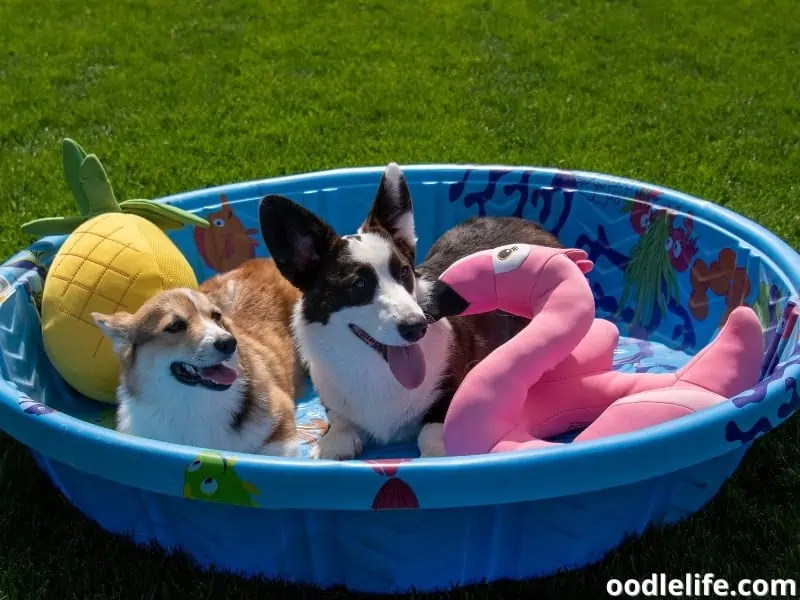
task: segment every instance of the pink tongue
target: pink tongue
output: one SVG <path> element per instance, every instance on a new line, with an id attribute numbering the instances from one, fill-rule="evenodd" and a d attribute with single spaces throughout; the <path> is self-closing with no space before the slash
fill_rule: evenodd
<path id="1" fill-rule="evenodd" d="M 200 374 L 202 378 L 210 380 L 221 385 L 230 385 L 235 381 L 238 375 L 236 371 L 224 365 L 221 364 L 214 367 L 208 367 L 200 370 Z"/>
<path id="2" fill-rule="evenodd" d="M 419 344 L 414 344 L 406 347 L 387 346 L 387 357 L 390 369 L 393 374 L 399 383 L 407 389 L 414 389 L 420 386 L 425 378 L 426 370 L 425 358 Z"/>

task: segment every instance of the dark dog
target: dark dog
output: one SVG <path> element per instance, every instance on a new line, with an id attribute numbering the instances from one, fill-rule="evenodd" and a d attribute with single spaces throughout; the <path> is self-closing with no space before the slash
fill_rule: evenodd
<path id="1" fill-rule="evenodd" d="M 347 459 L 360 454 L 364 441 L 386 443 L 416 435 L 422 456 L 443 456 L 441 428 L 450 400 L 469 369 L 495 348 L 512 337 L 527 321 L 498 312 L 477 316 L 434 319 L 427 308 L 433 283 L 456 260 L 475 252 L 517 242 L 560 248 L 558 240 L 536 223 L 518 218 L 475 217 L 448 230 L 435 244 L 416 270 L 416 240 L 411 196 L 404 175 L 395 163 L 384 170 L 371 210 L 356 235 L 338 236 L 328 224 L 298 204 L 280 196 L 266 196 L 260 204 L 260 223 L 264 241 L 282 274 L 303 293 L 295 308 L 293 323 L 296 342 L 328 413 L 331 426 L 316 450 L 318 458 Z"/>

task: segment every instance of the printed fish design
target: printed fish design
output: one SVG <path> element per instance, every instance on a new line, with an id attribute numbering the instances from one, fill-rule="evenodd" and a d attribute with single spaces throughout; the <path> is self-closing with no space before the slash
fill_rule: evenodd
<path id="1" fill-rule="evenodd" d="M 183 497 L 221 503 L 255 507 L 256 503 L 251 496 L 261 493 L 254 485 L 241 479 L 234 469 L 235 461 L 218 453 L 206 451 L 201 453 L 186 467 Z"/>
<path id="2" fill-rule="evenodd" d="M 205 265 L 218 273 L 227 272 L 237 267 L 242 263 L 256 256 L 255 249 L 260 243 L 251 237 L 260 233 L 255 229 L 246 229 L 231 207 L 226 196 L 222 193 L 220 209 L 206 216 L 211 225 L 208 229 L 195 227 L 194 236 L 196 245 Z"/>

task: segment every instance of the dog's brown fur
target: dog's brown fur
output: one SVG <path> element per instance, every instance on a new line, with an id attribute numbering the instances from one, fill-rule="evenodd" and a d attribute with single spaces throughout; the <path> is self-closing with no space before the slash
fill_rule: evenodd
<path id="1" fill-rule="evenodd" d="M 295 435 L 295 400 L 302 391 L 304 372 L 292 337 L 290 328 L 292 309 L 301 294 L 280 273 L 271 259 L 250 259 L 232 271 L 215 276 L 202 284 L 199 288 L 223 313 L 227 328 L 238 340 L 240 370 L 248 383 L 239 419 L 243 420 L 248 417 L 249 411 L 264 410 L 266 402 L 275 424 L 275 430 L 268 443 L 288 440 Z"/>
<path id="2" fill-rule="evenodd" d="M 304 374 L 291 334 L 292 308 L 300 292 L 284 279 L 271 259 L 251 259 L 230 272 L 218 275 L 204 282 L 197 291 L 180 288 L 166 291 L 150 299 L 134 314 L 120 312 L 112 315 L 92 314 L 96 321 L 115 342 L 121 366 L 121 391 L 134 402 L 141 397 L 145 383 L 136 379 L 146 375 L 135 368 L 138 354 L 155 347 L 191 355 L 212 322 L 236 338 L 237 368 L 241 384 L 236 391 L 223 391 L 219 394 L 236 393 L 230 424 L 230 436 L 242 435 L 246 424 L 271 423 L 272 427 L 265 431 L 261 449 L 296 442 L 295 400 L 302 390 Z M 168 332 L 167 328 L 179 320 L 183 328 L 178 332 Z M 149 390 L 150 400 L 158 401 Z"/>

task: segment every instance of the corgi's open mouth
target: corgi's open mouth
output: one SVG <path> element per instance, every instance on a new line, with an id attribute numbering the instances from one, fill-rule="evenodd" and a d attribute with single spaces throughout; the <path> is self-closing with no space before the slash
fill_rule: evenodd
<path id="1" fill-rule="evenodd" d="M 370 336 L 362 329 L 354 324 L 350 324 L 349 327 L 354 334 L 366 344 L 372 348 L 386 360 L 388 360 L 387 353 L 387 345 L 381 343 Z"/>
<path id="2" fill-rule="evenodd" d="M 419 343 L 403 346 L 395 346 L 387 345 L 377 341 L 359 327 L 353 324 L 349 324 L 349 328 L 359 339 L 378 353 L 387 362 L 392 373 L 398 382 L 407 389 L 415 389 L 423 383 L 426 372 L 426 364 L 424 354 Z"/>
<path id="3" fill-rule="evenodd" d="M 186 385 L 193 386 L 200 385 L 209 389 L 220 391 L 229 389 L 238 376 L 237 371 L 227 366 L 220 363 L 208 366 L 200 367 L 184 362 L 173 362 L 170 366 L 171 373 L 176 380 Z"/>

